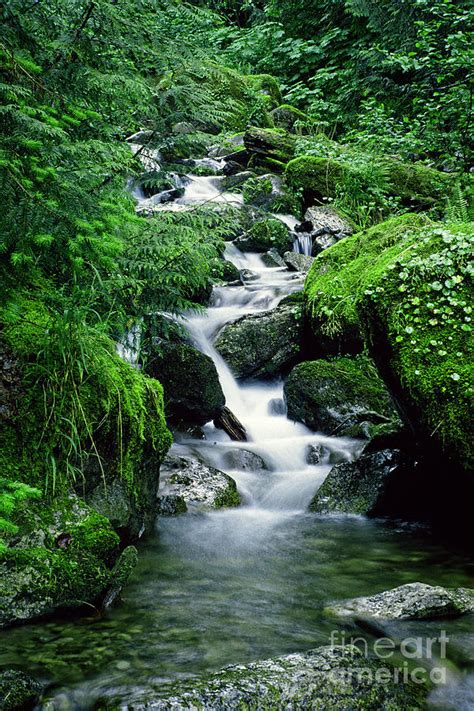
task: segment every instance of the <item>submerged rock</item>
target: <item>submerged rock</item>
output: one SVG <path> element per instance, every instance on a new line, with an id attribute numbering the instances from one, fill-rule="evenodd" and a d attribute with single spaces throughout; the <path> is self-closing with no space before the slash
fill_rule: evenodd
<path id="1" fill-rule="evenodd" d="M 177 514 L 182 512 L 182 501 L 189 510 L 205 511 L 223 507 L 231 507 L 240 505 L 240 499 L 235 482 L 231 477 L 215 468 L 204 464 L 192 458 L 173 455 L 168 455 L 163 462 L 161 472 L 161 480 L 158 500 L 160 509 L 166 511 L 166 515 L 175 515 L 170 513 L 174 505 Z"/>
<path id="2" fill-rule="evenodd" d="M 474 590 L 461 588 L 451 589 L 416 582 L 409 584 L 403 585 L 388 591 L 379 593 L 369 597 L 361 597 L 341 602 L 335 602 L 326 608 L 327 612 L 342 617 L 357 616 L 381 619 L 413 620 L 420 619 L 440 619 L 458 616 L 474 612 Z"/>
<path id="3" fill-rule="evenodd" d="M 42 688 L 39 683 L 23 672 L 8 669 L 0 672 L 0 711 L 26 711 L 34 708 L 39 698 Z"/>
<path id="4" fill-rule="evenodd" d="M 362 356 L 351 359 L 342 357 L 331 360 L 307 361 L 296 366 L 291 372 L 285 384 L 284 392 L 290 418 L 302 422 L 310 428 L 329 434 L 355 436 L 364 434 L 363 427 L 354 432 L 354 428 L 364 422 L 377 424 L 397 418 L 394 406 L 386 388 L 370 359 Z"/>
<path id="5" fill-rule="evenodd" d="M 256 711 L 275 709 L 395 709 L 423 709 L 427 689 L 424 684 L 416 684 L 412 681 L 389 682 L 390 674 L 385 663 L 367 658 L 355 647 L 348 645 L 344 647 L 322 647 L 303 654 L 293 654 L 248 664 L 229 666 L 211 675 L 161 685 L 154 690 L 147 689 L 146 703 L 147 708 L 165 711 L 176 709 L 252 709 Z"/>
<path id="6" fill-rule="evenodd" d="M 234 469 L 246 471 L 253 471 L 266 470 L 267 467 L 263 459 L 256 453 L 240 448 L 236 448 L 227 452 L 224 456 L 224 460 L 225 466 Z"/>
<path id="7" fill-rule="evenodd" d="M 166 416 L 173 420 L 182 420 L 199 424 L 204 424 L 212 419 L 225 403 L 225 398 L 214 363 L 210 357 L 202 353 L 192 346 L 185 343 L 172 343 L 164 341 L 158 344 L 146 365 L 146 372 L 162 382 L 164 390 Z"/>
<path id="8" fill-rule="evenodd" d="M 301 306 L 297 304 L 286 304 L 271 310 L 240 318 L 236 321 L 225 326 L 220 332 L 215 344 L 218 351 L 224 358 L 236 376 L 240 378 L 253 377 L 271 378 L 288 369 L 296 360 L 300 351 L 300 343 L 302 331 Z"/>

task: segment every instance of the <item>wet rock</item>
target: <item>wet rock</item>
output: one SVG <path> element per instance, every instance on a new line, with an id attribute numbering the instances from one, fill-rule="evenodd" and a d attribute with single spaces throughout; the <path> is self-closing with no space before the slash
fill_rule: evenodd
<path id="1" fill-rule="evenodd" d="M 18 406 L 19 400 L 24 394 L 21 382 L 21 374 L 19 362 L 12 352 L 7 346 L 2 339 L 0 342 L 0 421 L 6 422 L 11 421 L 18 413 Z"/>
<path id="2" fill-rule="evenodd" d="M 243 191 L 244 203 L 266 210 L 271 211 L 275 206 L 276 201 L 282 199 L 285 193 L 282 182 L 281 177 L 271 174 L 265 174 L 265 175 L 253 178 L 246 181 Z"/>
<path id="3" fill-rule="evenodd" d="M 277 416 L 286 414 L 286 406 L 285 402 L 283 398 L 274 398 L 269 401 L 268 408 L 269 414 Z"/>
<path id="4" fill-rule="evenodd" d="M 283 257 L 285 263 L 290 271 L 296 271 L 305 274 L 308 272 L 314 260 L 313 257 L 308 256 L 294 252 L 289 251 L 284 253 Z"/>
<path id="5" fill-rule="evenodd" d="M 328 457 L 329 451 L 322 444 L 318 443 L 319 444 L 313 444 L 308 447 L 306 460 L 308 464 L 315 465 L 319 464 Z"/>
<path id="6" fill-rule="evenodd" d="M 124 586 L 125 586 L 138 562 L 138 552 L 135 546 L 127 546 L 120 555 L 111 572 L 111 584 L 105 595 L 101 606 L 105 609 L 111 606 L 119 596 Z"/>
<path id="7" fill-rule="evenodd" d="M 234 480 L 226 474 L 212 467 L 206 465 L 192 458 L 173 455 L 168 455 L 164 460 L 161 471 L 160 497 L 169 496 L 180 497 L 190 511 L 195 510 L 204 511 L 222 507 L 237 506 L 241 503 Z"/>
<path id="8" fill-rule="evenodd" d="M 202 353 L 192 346 L 185 343 L 174 343 L 162 342 L 156 345 L 146 365 L 146 372 L 163 383 L 165 398 L 165 411 L 168 417 L 175 422 L 181 420 L 198 424 L 204 424 L 212 419 L 220 408 L 226 403 L 215 365 L 209 356 Z"/>
<path id="9" fill-rule="evenodd" d="M 0 673 L 0 711 L 27 711 L 34 708 L 39 699 L 42 687 L 38 682 L 23 672 L 12 670 L 5 670 Z"/>
<path id="10" fill-rule="evenodd" d="M 286 266 L 284 259 L 283 259 L 275 248 L 272 248 L 262 255 L 262 260 L 267 267 L 278 267 L 285 268 Z"/>
<path id="11" fill-rule="evenodd" d="M 225 466 L 231 469 L 234 469 L 246 471 L 255 471 L 266 470 L 267 467 L 263 459 L 256 453 L 240 448 L 235 448 L 225 454 L 224 459 Z"/>
<path id="12" fill-rule="evenodd" d="M 158 515 L 167 517 L 174 516 L 187 512 L 187 506 L 183 497 L 175 494 L 170 494 L 168 495 L 158 496 Z"/>
<path id="13" fill-rule="evenodd" d="M 332 468 L 310 504 L 310 510 L 319 513 L 351 513 L 376 516 L 401 514 L 401 509 L 396 510 L 399 497 L 411 495 L 409 483 L 410 462 L 406 461 L 400 450 L 386 449 L 375 453 L 363 455 L 356 461 L 338 463 Z"/>
<path id="14" fill-rule="evenodd" d="M 223 188 L 226 190 L 231 190 L 242 187 L 247 181 L 255 176 L 254 172 L 248 171 L 241 171 L 241 166 L 238 167 L 240 172 L 229 174 L 227 174 L 222 183 Z"/>
<path id="15" fill-rule="evenodd" d="M 225 282 L 229 283 L 236 282 L 240 281 L 240 272 L 238 268 L 231 262 L 225 259 L 222 266 L 222 278 Z"/>
<path id="16" fill-rule="evenodd" d="M 268 311 L 241 317 L 236 321 L 225 326 L 220 332 L 215 343 L 217 349 L 238 378 L 254 377 L 271 378 L 290 368 L 299 355 L 302 330 L 302 310 L 300 305 L 285 304 Z"/>
<path id="17" fill-rule="evenodd" d="M 284 392 L 290 418 L 301 422 L 313 429 L 328 434 L 349 435 L 351 428 L 364 422 L 377 424 L 397 419 L 394 406 L 386 388 L 371 361 L 363 355 L 352 359 L 341 357 L 330 360 L 307 361 L 296 366 L 290 374 L 285 384 Z"/>
<path id="18" fill-rule="evenodd" d="M 235 240 L 235 244 L 240 250 L 250 252 L 265 252 L 273 248 L 280 254 L 282 254 L 291 248 L 293 241 L 292 237 L 286 225 L 278 219 L 270 218 L 255 223 L 247 233 Z"/>
<path id="19" fill-rule="evenodd" d="M 210 709 L 306 709 L 422 709 L 428 689 L 422 684 L 416 684 L 412 681 L 393 683 L 387 682 L 387 663 L 364 657 L 357 648 L 348 645 L 344 647 L 322 647 L 303 654 L 293 654 L 243 665 L 229 666 L 218 672 L 207 676 L 162 685 L 154 692 L 147 691 L 145 699 L 147 708 L 161 710 L 201 708 Z"/>
<path id="20" fill-rule="evenodd" d="M 241 171 L 241 167 L 240 163 L 237 162 L 232 160 L 230 160 L 225 163 L 223 168 L 223 172 L 225 176 L 231 176 L 235 175 Z"/>
<path id="21" fill-rule="evenodd" d="M 326 207 L 309 207 L 304 216 L 304 220 L 308 223 L 311 223 L 313 233 L 324 233 L 333 235 L 344 236 L 351 235 L 354 231 L 354 224 L 346 218 L 340 215 L 334 208 Z"/>
<path id="22" fill-rule="evenodd" d="M 108 589 L 112 579 L 112 567 L 118 555 L 120 540 L 107 519 L 90 508 L 78 497 L 71 495 L 57 500 L 52 507 L 30 502 L 28 508 L 28 519 L 22 527 L 22 533 L 9 540 L 9 545 L 2 555 L 0 566 L 0 628 L 32 620 L 50 614 L 58 609 L 80 607 L 86 602 L 93 603 L 99 601 Z M 67 545 L 60 546 L 58 541 L 67 541 Z"/>
<path id="23" fill-rule="evenodd" d="M 451 589 L 416 582 L 398 587 L 369 597 L 362 597 L 340 602 L 334 602 L 325 609 L 330 613 L 342 617 L 354 616 L 381 619 L 412 620 L 419 620 L 440 619 L 454 617 L 474 612 L 474 590 L 465 588 Z"/>
<path id="24" fill-rule="evenodd" d="M 271 161 L 273 165 L 283 164 L 282 168 L 294 156 L 295 146 L 295 138 L 284 132 L 279 132 L 274 130 L 252 127 L 246 130 L 244 138 L 244 144 L 246 148 L 250 153 L 255 155 L 261 160 Z"/>
<path id="25" fill-rule="evenodd" d="M 255 281 L 259 279 L 259 274 L 249 269 L 243 269 L 241 270 L 240 270 L 239 274 L 243 282 L 246 282 Z"/>

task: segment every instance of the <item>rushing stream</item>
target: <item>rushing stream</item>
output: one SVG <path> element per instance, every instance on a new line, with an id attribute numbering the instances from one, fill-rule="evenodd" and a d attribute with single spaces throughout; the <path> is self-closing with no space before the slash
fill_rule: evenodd
<path id="1" fill-rule="evenodd" d="M 331 632 L 345 629 L 322 614 L 328 600 L 371 594 L 410 582 L 473 587 L 473 568 L 468 558 L 431 539 L 423 529 L 353 516 L 322 516 L 307 513 L 308 504 L 334 462 L 352 458 L 361 451 L 361 441 L 320 435 L 286 418 L 281 381 L 238 383 L 212 344 L 221 326 L 243 315 L 273 308 L 287 294 L 302 288 L 303 278 L 282 268 L 267 268 L 257 254 L 242 254 L 230 243 L 225 254 L 239 269 L 250 270 L 255 276 L 242 286 L 216 287 L 207 313 L 188 315 L 183 320 L 199 348 L 214 360 L 229 407 L 247 428 L 249 442 L 231 442 L 225 433 L 208 424 L 204 428 L 205 440 L 181 436 L 172 448 L 175 453 L 190 455 L 229 473 L 236 481 L 244 504 L 238 508 L 158 520 L 155 535 L 142 547 L 139 565 L 123 595 L 123 602 L 102 616 L 29 625 L 4 632 L 0 663 L 24 669 L 51 683 L 46 709 L 89 709 L 100 699 L 105 708 L 125 707 L 152 695 L 162 682 L 220 668 L 226 664 L 261 659 L 329 644 Z M 449 676 L 457 691 L 440 691 L 436 708 L 473 709 L 472 676 L 461 677 L 473 662 L 473 649 L 468 647 L 469 619 L 443 623 L 451 638 Z M 220 178 L 189 177 L 183 197 L 165 206 L 155 203 L 158 209 L 180 209 L 211 200 L 238 202 L 239 196 L 220 192 Z M 229 453 L 241 448 L 259 454 L 267 467 L 258 471 L 239 470 Z M 410 634 L 439 634 L 440 623 L 411 623 Z M 319 465 L 308 464 L 309 447 L 324 444 L 324 457 Z"/>

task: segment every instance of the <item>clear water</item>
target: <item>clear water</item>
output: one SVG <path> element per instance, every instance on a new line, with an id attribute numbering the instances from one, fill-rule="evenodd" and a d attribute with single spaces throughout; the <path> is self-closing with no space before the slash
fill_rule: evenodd
<path id="1" fill-rule="evenodd" d="M 303 279 L 284 270 L 266 268 L 258 255 L 243 254 L 230 244 L 226 255 L 241 269 L 250 269 L 255 277 L 244 286 L 216 288 L 208 314 L 183 317 L 197 345 L 214 359 L 229 406 L 246 427 L 250 441 L 236 444 L 210 424 L 204 428 L 205 440 L 182 438 L 174 445 L 175 452 L 190 455 L 230 473 L 235 478 L 244 503 L 239 508 L 158 520 L 155 534 L 142 546 L 139 564 L 118 606 L 103 615 L 96 613 L 87 618 L 42 623 L 3 631 L 0 666 L 17 666 L 50 683 L 43 709 L 90 709 L 100 700 L 102 708 L 126 708 L 152 696 L 162 682 L 214 670 L 231 663 L 242 663 L 328 644 L 334 629 L 361 636 L 362 632 L 326 616 L 323 607 L 331 600 L 371 594 L 413 581 L 456 587 L 474 587 L 474 566 L 468 557 L 437 542 L 419 528 L 350 516 L 320 516 L 306 512 L 308 504 L 334 462 L 354 458 L 362 447 L 356 439 L 327 437 L 286 419 L 281 381 L 238 383 L 212 343 L 221 326 L 241 316 L 272 308 L 287 294 L 301 287 Z M 474 659 L 471 617 L 442 623 L 453 640 L 449 649 L 450 684 L 432 695 L 433 708 L 473 709 L 472 667 Z M 229 455 L 239 449 L 251 450 L 262 458 L 266 468 L 255 471 L 229 467 Z M 216 179 L 198 178 L 199 185 L 188 189 L 189 202 L 216 198 Z M 411 623 L 408 633 L 429 636 L 439 634 L 440 623 Z M 325 452 L 318 466 L 307 463 L 309 446 L 322 444 Z M 407 628 L 392 626 L 391 635 L 406 635 Z"/>

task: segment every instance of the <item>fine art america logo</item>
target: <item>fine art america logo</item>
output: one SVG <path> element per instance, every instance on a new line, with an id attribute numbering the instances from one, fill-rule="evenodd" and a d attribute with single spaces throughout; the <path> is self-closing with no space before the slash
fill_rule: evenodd
<path id="1" fill-rule="evenodd" d="M 446 683 L 446 666 L 441 662 L 447 658 L 447 646 L 450 639 L 442 629 L 437 637 L 408 637 L 396 642 L 391 638 L 381 637 L 372 642 L 362 637 L 350 637 L 342 630 L 332 630 L 330 637 L 330 646 L 344 649 L 353 656 L 354 665 L 344 668 L 339 668 L 331 671 L 329 675 L 336 677 L 334 681 L 351 681 L 387 684 L 412 682 L 420 685 L 429 683 L 437 685 Z M 377 659 L 384 663 L 376 665 L 372 664 L 364 665 L 363 659 Z"/>

